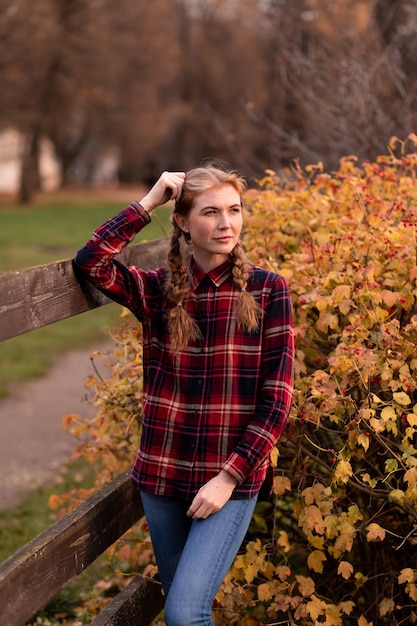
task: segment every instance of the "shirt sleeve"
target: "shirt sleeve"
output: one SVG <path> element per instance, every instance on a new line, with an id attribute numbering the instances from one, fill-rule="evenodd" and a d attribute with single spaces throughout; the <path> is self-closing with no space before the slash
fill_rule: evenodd
<path id="1" fill-rule="evenodd" d="M 143 316 L 144 303 L 140 295 L 144 290 L 141 269 L 133 267 L 127 267 L 115 258 L 151 220 L 149 214 L 143 209 L 139 203 L 133 202 L 131 205 L 103 224 L 93 233 L 89 241 L 78 252 L 73 261 L 78 273 L 109 297 L 123 306 L 127 307 L 140 318 Z"/>
<path id="2" fill-rule="evenodd" d="M 243 436 L 223 466 L 223 469 L 230 473 L 241 484 L 258 468 L 265 462 L 278 440 L 286 425 L 293 398 L 294 374 L 294 339 L 292 323 L 292 307 L 288 288 L 284 279 L 276 275 L 277 281 L 271 294 L 269 304 L 264 314 L 263 327 L 262 382 L 260 399 L 256 407 L 253 418 L 248 425 Z"/>

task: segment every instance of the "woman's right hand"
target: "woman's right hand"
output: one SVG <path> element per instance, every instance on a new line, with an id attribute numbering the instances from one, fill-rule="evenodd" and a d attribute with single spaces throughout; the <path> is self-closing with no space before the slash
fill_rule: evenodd
<path id="1" fill-rule="evenodd" d="M 140 202 L 141 206 L 148 212 L 170 200 L 177 201 L 181 195 L 185 177 L 185 172 L 170 172 L 164 171 L 157 181 L 146 195 L 142 199 Z"/>

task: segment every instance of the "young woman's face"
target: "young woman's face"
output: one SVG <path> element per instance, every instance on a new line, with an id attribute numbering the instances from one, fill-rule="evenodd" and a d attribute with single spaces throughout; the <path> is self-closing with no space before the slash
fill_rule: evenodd
<path id="1" fill-rule="evenodd" d="M 193 254 L 196 261 L 203 271 L 207 272 L 221 264 L 227 258 L 239 239 L 242 227 L 242 214 L 241 199 L 239 194 L 232 185 L 227 184 L 220 187 L 209 189 L 197 195 L 190 211 L 186 217 L 175 215 L 177 223 L 181 229 L 189 233 L 193 246 Z"/>

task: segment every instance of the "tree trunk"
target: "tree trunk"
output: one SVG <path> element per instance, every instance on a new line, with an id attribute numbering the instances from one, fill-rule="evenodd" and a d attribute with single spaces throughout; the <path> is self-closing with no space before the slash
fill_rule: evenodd
<path id="1" fill-rule="evenodd" d="M 34 194 L 41 189 L 39 164 L 40 150 L 39 133 L 34 131 L 31 136 L 26 139 L 26 144 L 22 158 L 21 167 L 20 183 L 18 197 L 18 202 L 21 204 L 29 204 L 33 199 Z"/>

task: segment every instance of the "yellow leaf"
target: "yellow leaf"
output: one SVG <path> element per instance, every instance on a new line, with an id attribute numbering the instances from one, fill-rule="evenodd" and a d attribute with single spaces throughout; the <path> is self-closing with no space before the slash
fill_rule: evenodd
<path id="1" fill-rule="evenodd" d="M 309 542 L 312 546 L 313 547 L 319 550 L 323 550 L 324 548 L 324 537 L 320 536 L 314 535 L 310 533 L 307 538 Z"/>
<path id="2" fill-rule="evenodd" d="M 363 586 L 368 581 L 368 577 L 363 574 L 364 573 L 359 572 L 355 574 L 355 584 L 356 588 L 359 588 Z"/>
<path id="3" fill-rule="evenodd" d="M 259 567 L 255 564 L 247 564 L 245 568 L 245 570 L 244 574 L 245 578 L 248 583 L 252 583 L 254 579 L 259 572 Z"/>
<path id="4" fill-rule="evenodd" d="M 403 479 L 405 481 L 408 483 L 409 487 L 415 487 L 417 483 L 417 467 L 413 467 L 411 468 L 405 472 Z"/>
<path id="5" fill-rule="evenodd" d="M 406 591 L 410 597 L 414 602 L 417 602 L 417 588 L 415 584 L 411 583 L 410 583 L 406 585 Z"/>
<path id="6" fill-rule="evenodd" d="M 350 615 L 355 607 L 356 606 L 354 602 L 349 600 L 347 600 L 339 603 L 338 607 L 344 614 L 349 615 Z"/>
<path id="7" fill-rule="evenodd" d="M 366 434 L 360 433 L 357 440 L 359 445 L 361 445 L 365 450 L 366 451 L 368 450 L 370 441 L 370 437 L 365 435 Z"/>
<path id="8" fill-rule="evenodd" d="M 382 617 L 390 613 L 394 610 L 395 606 L 394 600 L 391 598 L 387 598 L 386 596 L 379 604 L 379 613 L 381 617 Z"/>
<path id="9" fill-rule="evenodd" d="M 362 474 L 361 479 L 362 477 L 362 481 L 367 483 L 368 484 L 373 488 L 375 488 L 377 484 L 378 481 L 370 476 L 370 474 L 366 472 L 367 473 Z"/>
<path id="10" fill-rule="evenodd" d="M 287 476 L 276 476 L 274 477 L 273 486 L 273 490 L 276 495 L 282 495 L 287 491 L 291 491 L 291 483 Z"/>
<path id="11" fill-rule="evenodd" d="M 394 306 L 397 302 L 400 297 L 401 294 L 387 290 L 383 289 L 380 294 L 384 303 L 390 308 Z"/>
<path id="12" fill-rule="evenodd" d="M 341 561 L 339 564 L 337 572 L 339 574 L 346 580 L 350 578 L 353 572 L 353 568 L 352 564 L 346 561 Z"/>
<path id="13" fill-rule="evenodd" d="M 390 458 L 392 459 L 387 459 L 385 463 L 385 472 L 390 473 L 397 470 L 398 468 L 398 462 L 396 459 Z"/>
<path id="14" fill-rule="evenodd" d="M 276 584 L 271 581 L 272 582 L 268 582 L 260 584 L 257 589 L 258 597 L 259 601 L 263 602 L 264 601 L 269 601 L 273 597 Z"/>
<path id="15" fill-rule="evenodd" d="M 320 312 L 324 311 L 328 308 L 329 302 L 329 298 L 326 296 L 317 295 L 315 301 L 315 305 Z"/>
<path id="16" fill-rule="evenodd" d="M 317 622 L 318 618 L 326 612 L 327 607 L 327 603 L 313 595 L 310 601 L 306 605 L 308 612 L 313 620 Z"/>
<path id="17" fill-rule="evenodd" d="M 305 597 L 310 596 L 314 593 L 315 585 L 313 579 L 309 577 L 305 577 L 301 575 L 297 575 L 296 578 L 301 595 Z"/>
<path id="18" fill-rule="evenodd" d="M 383 420 L 382 420 L 375 418 L 371 418 L 370 420 L 370 424 L 375 432 L 377 433 L 381 433 L 385 430 L 385 426 Z"/>
<path id="19" fill-rule="evenodd" d="M 375 310 L 370 310 L 369 312 L 369 316 L 371 320 L 377 322 L 381 322 L 385 321 L 389 314 L 386 310 L 376 305 Z"/>
<path id="20" fill-rule="evenodd" d="M 350 299 L 345 299 L 347 300 L 343 300 L 339 305 L 339 308 L 340 312 L 344 315 L 348 315 L 349 312 L 355 305 L 354 301 Z"/>
<path id="21" fill-rule="evenodd" d="M 414 412 L 410 414 L 407 414 L 407 420 L 409 425 L 414 427 L 417 426 L 417 416 Z"/>
<path id="22" fill-rule="evenodd" d="M 404 503 L 405 495 L 404 491 L 397 489 L 392 489 L 388 495 L 388 500 L 396 504 L 400 504 Z"/>
<path id="23" fill-rule="evenodd" d="M 287 532 L 282 530 L 279 533 L 278 539 L 277 540 L 277 544 L 282 548 L 284 552 L 288 552 L 290 550 L 291 546 L 288 536 Z"/>
<path id="24" fill-rule="evenodd" d="M 400 572 L 398 579 L 399 584 L 410 583 L 414 582 L 417 572 L 416 572 L 411 568 L 405 568 L 400 571 Z"/>
<path id="25" fill-rule="evenodd" d="M 403 406 L 405 406 L 409 405 L 411 401 L 409 395 L 404 392 L 396 392 L 398 393 L 393 393 L 393 397 L 394 401 Z"/>
<path id="26" fill-rule="evenodd" d="M 324 530 L 323 516 L 320 510 L 317 506 L 313 505 L 305 506 L 304 512 L 303 527 L 307 532 L 313 530 L 319 535 L 323 534 Z"/>
<path id="27" fill-rule="evenodd" d="M 395 409 L 391 406 L 386 406 L 381 412 L 381 417 L 384 422 L 386 422 L 390 420 L 395 420 L 396 418 L 396 414 Z"/>
<path id="28" fill-rule="evenodd" d="M 332 294 L 334 299 L 336 303 L 340 304 L 345 300 L 349 299 L 351 294 L 351 286 L 349 285 L 338 285 L 338 286 L 334 288 Z"/>
<path id="29" fill-rule="evenodd" d="M 338 328 L 339 322 L 338 317 L 329 313 L 321 313 L 319 318 L 316 323 L 317 328 L 323 332 L 327 333 L 329 328 L 330 329 L 334 330 Z"/>
<path id="30" fill-rule="evenodd" d="M 315 550 L 311 553 L 310 553 L 307 559 L 307 566 L 312 570 L 319 573 L 322 573 L 324 568 L 323 562 L 326 560 L 326 556 L 321 550 Z"/>
<path id="31" fill-rule="evenodd" d="M 368 542 L 377 541 L 383 541 L 385 538 L 385 534 L 386 534 L 384 529 L 376 523 L 372 523 L 368 525 L 367 530 L 368 530 L 367 535 L 367 540 Z"/>
<path id="32" fill-rule="evenodd" d="M 368 622 L 366 618 L 364 616 L 360 616 L 358 620 L 358 626 L 373 626 L 373 622 Z"/>
<path id="33" fill-rule="evenodd" d="M 334 553 L 335 557 L 340 556 L 346 552 L 350 552 L 352 548 L 353 544 L 354 532 L 349 532 L 341 533 L 340 535 L 336 540 L 334 546 Z"/>
<path id="34" fill-rule="evenodd" d="M 291 569 L 287 566 L 283 565 L 284 566 L 277 566 L 276 568 L 276 572 L 275 572 L 280 581 L 282 582 L 284 581 L 292 575 Z"/>
<path id="35" fill-rule="evenodd" d="M 353 472 L 351 465 L 349 462 L 350 461 L 342 460 L 337 464 L 334 475 L 336 481 L 341 481 L 346 484 L 351 476 L 352 476 Z"/>
<path id="36" fill-rule="evenodd" d="M 362 222 L 365 216 L 365 212 L 358 204 L 354 204 L 351 208 L 350 212 L 353 219 L 357 221 L 358 223 Z"/>
<path id="37" fill-rule="evenodd" d="M 273 467 L 276 468 L 277 466 L 278 459 L 279 455 L 279 451 L 277 447 L 274 447 L 270 453 L 270 460 Z"/>

